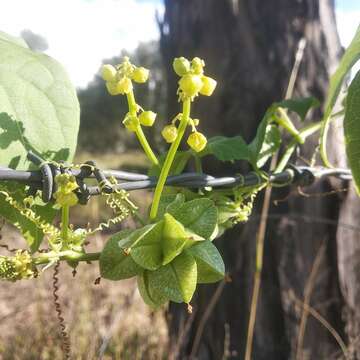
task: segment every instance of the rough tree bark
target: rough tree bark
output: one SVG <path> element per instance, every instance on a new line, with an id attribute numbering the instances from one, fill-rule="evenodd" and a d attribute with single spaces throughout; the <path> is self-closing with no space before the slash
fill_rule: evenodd
<path id="1" fill-rule="evenodd" d="M 175 56 L 198 57 L 206 58 L 206 73 L 218 80 L 218 87 L 211 99 L 201 99 L 195 103 L 194 112 L 201 121 L 201 130 L 208 134 L 241 135 L 248 141 L 254 136 L 256 128 L 266 109 L 271 103 L 284 97 L 299 40 L 304 36 L 307 44 L 295 88 L 294 96 L 314 96 L 323 101 L 327 89 L 329 76 L 334 70 L 342 51 L 336 29 L 333 0 L 274 0 L 270 1 L 254 0 L 165 0 L 165 16 L 159 24 L 161 32 L 161 49 L 165 64 L 169 64 Z M 302 346 L 298 349 L 301 312 L 294 297 L 303 300 L 306 286 L 310 303 L 336 330 L 345 339 L 355 338 L 358 333 L 359 311 L 356 307 L 359 295 L 359 283 L 356 271 L 358 263 L 348 261 L 353 249 L 360 251 L 355 230 L 338 225 L 338 221 L 356 224 L 360 210 L 352 192 L 345 196 L 340 194 L 306 198 L 294 193 L 288 199 L 271 208 L 265 242 L 265 258 L 255 331 L 253 359 L 275 360 L 296 358 L 296 354 L 303 359 L 339 359 L 339 346 L 326 328 L 308 315 Z M 237 227 L 216 243 L 223 254 L 232 282 L 225 285 L 221 295 L 203 328 L 204 313 L 218 285 L 201 287 L 193 303 L 196 312 L 191 323 L 186 321 L 189 317 L 184 308 L 173 304 L 170 310 L 170 333 L 175 347 L 185 323 L 191 325 L 180 343 L 179 358 L 186 358 L 191 354 L 199 359 L 221 359 L 224 355 L 242 359 L 244 354 L 255 263 L 255 236 L 258 223 L 258 210 L 247 225 Z M 345 166 L 344 154 L 340 149 L 341 130 L 331 132 L 329 143 L 329 155 L 336 165 Z M 323 193 L 345 185 L 324 181 L 305 190 L 310 193 Z M 213 163 L 205 164 L 206 170 L 212 173 L 247 169 L 244 164 L 222 167 Z M 169 93 L 175 93 L 177 80 L 170 68 L 167 77 Z M 304 158 L 310 158 L 317 144 L 314 138 L 301 154 Z M 178 105 L 172 96 L 168 98 L 169 118 L 178 111 Z M 198 348 L 194 349 L 194 339 L 202 332 Z M 273 193 L 273 198 L 285 197 L 283 191 Z M 317 254 L 319 265 L 312 268 Z M 312 117 L 318 119 L 322 116 L 318 111 Z"/>

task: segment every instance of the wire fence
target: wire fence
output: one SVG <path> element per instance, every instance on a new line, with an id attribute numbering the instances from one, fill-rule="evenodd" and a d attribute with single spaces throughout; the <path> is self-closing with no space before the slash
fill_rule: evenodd
<path id="1" fill-rule="evenodd" d="M 59 174 L 65 172 L 74 175 L 79 185 L 77 193 L 81 204 L 86 204 L 91 196 L 114 192 L 122 189 L 128 191 L 155 188 L 158 181 L 158 177 L 131 172 L 115 170 L 102 170 L 97 167 L 94 161 L 89 161 L 77 167 L 64 164 L 58 164 L 47 162 L 34 153 L 28 152 L 28 159 L 37 166 L 40 170 L 29 171 L 15 170 L 0 166 L 0 181 L 13 181 L 29 185 L 31 193 L 42 189 L 42 200 L 49 203 L 56 188 L 54 178 Z M 277 173 L 270 173 L 263 177 L 254 172 L 243 175 L 239 174 L 223 177 L 215 177 L 210 175 L 190 172 L 167 177 L 166 185 L 193 188 L 207 187 L 218 188 L 236 187 L 243 188 L 250 187 L 267 183 L 280 187 L 295 184 L 299 186 L 309 186 L 319 179 L 333 177 L 348 181 L 352 179 L 350 169 L 300 166 L 289 165 L 284 171 Z M 95 179 L 97 185 L 89 186 L 85 183 L 85 179 Z M 115 178 L 117 183 L 113 184 L 110 180 Z"/>

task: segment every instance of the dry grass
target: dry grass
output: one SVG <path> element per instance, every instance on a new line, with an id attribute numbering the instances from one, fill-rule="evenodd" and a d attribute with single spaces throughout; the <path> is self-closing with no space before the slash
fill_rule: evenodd
<path id="1" fill-rule="evenodd" d="M 98 359 L 100 350 L 103 354 L 102 359 L 166 359 L 167 334 L 163 312 L 152 313 L 144 304 L 137 290 L 135 280 L 116 282 L 102 280 L 98 286 L 93 283 L 98 276 L 98 264 L 82 264 L 78 266 L 76 278 L 72 277 L 72 269 L 63 263 L 60 268 L 60 299 L 71 343 L 72 359 Z M 0 358 L 4 360 L 11 359 L 62 359 L 61 339 L 52 297 L 52 268 L 37 279 L 12 283 L 0 282 Z M 14 244 L 20 241 L 11 229 L 7 226 L 2 232 L 8 243 Z M 91 247 L 96 247 L 103 242 L 103 238 L 99 236 Z"/>

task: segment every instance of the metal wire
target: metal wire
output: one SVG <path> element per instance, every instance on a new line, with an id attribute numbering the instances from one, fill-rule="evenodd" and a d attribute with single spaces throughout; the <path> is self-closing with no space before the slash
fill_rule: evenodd
<path id="1" fill-rule="evenodd" d="M 215 177 L 210 175 L 195 173 L 184 173 L 180 175 L 169 176 L 166 181 L 166 185 L 193 188 L 205 187 L 222 188 L 237 186 L 244 187 L 259 185 L 267 181 L 272 184 L 278 186 L 286 186 L 292 184 L 296 184 L 302 186 L 309 186 L 316 180 L 327 177 L 334 177 L 347 181 L 352 179 L 351 173 L 349 169 L 300 166 L 289 165 L 289 167 L 282 172 L 278 173 L 268 174 L 268 180 L 259 176 L 257 173 L 251 172 L 245 175 L 237 174 L 233 176 L 221 177 Z M 79 191 L 78 196 L 86 200 L 80 203 L 86 203 L 90 196 L 98 195 L 103 192 L 110 193 L 116 190 L 124 189 L 128 191 L 153 188 L 157 185 L 158 178 L 153 176 L 149 176 L 142 174 L 116 170 L 102 170 L 96 167 L 96 163 L 88 161 L 79 169 L 69 167 L 65 170 L 74 175 L 79 183 Z M 41 170 L 29 171 L 15 170 L 4 167 L 0 167 L 0 181 L 14 181 L 28 185 L 32 188 L 42 190 L 42 197 L 45 202 L 50 200 L 55 189 L 54 178 L 59 171 L 53 164 L 49 164 L 30 153 L 27 157 L 35 163 Z M 84 182 L 85 179 L 94 179 L 98 182 L 97 186 L 87 186 Z M 115 178 L 118 183 L 112 186 L 109 181 L 110 178 Z"/>

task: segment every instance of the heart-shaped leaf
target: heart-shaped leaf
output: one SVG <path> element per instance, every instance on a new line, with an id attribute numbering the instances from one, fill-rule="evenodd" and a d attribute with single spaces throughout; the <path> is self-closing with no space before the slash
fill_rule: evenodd
<path id="1" fill-rule="evenodd" d="M 229 137 L 219 136 L 215 136 L 217 137 L 210 138 L 207 144 L 206 149 L 199 155 L 204 156 L 210 154 L 214 155 L 218 159 L 223 161 L 245 160 L 250 161 L 251 154 L 248 146 L 241 136 Z"/>
<path id="2" fill-rule="evenodd" d="M 188 252 L 195 258 L 197 266 L 197 283 L 211 283 L 216 282 L 224 278 L 225 272 L 225 266 L 222 258 L 219 252 L 212 242 L 207 240 L 197 244 L 186 250 Z"/>
<path id="3" fill-rule="evenodd" d="M 26 196 L 25 186 L 22 186 L 18 184 L 5 182 L 0 185 L 0 215 L 20 229 L 23 236 L 30 248 L 32 252 L 37 251 L 44 236 L 43 231 L 36 226 L 35 223 L 21 213 L 19 209 L 15 208 L 6 201 L 7 195 L 10 195 L 25 211 L 25 205 L 23 205 L 23 200 Z M 31 208 L 40 219 L 48 223 L 51 223 L 56 212 L 51 203 L 45 204 L 39 199 L 36 199 L 35 203 Z"/>
<path id="4" fill-rule="evenodd" d="M 163 265 L 165 265 L 172 261 L 175 257 L 179 255 L 183 249 L 188 239 L 188 235 L 184 228 L 185 227 L 172 216 L 167 213 L 164 216 L 163 237 L 162 241 L 163 259 Z"/>
<path id="5" fill-rule="evenodd" d="M 176 210 L 181 205 L 185 202 L 185 197 L 183 194 L 179 193 L 177 194 L 162 194 L 159 204 L 156 220 L 156 221 L 161 220 L 166 212 L 171 213 Z"/>
<path id="6" fill-rule="evenodd" d="M 16 168 L 28 168 L 29 162 L 26 158 L 26 154 L 30 150 L 41 155 L 46 159 L 63 160 L 71 160 L 74 154 L 76 146 L 80 112 L 76 92 L 62 66 L 47 55 L 35 52 L 29 49 L 23 41 L 12 37 L 0 32 L 0 164 Z"/>
<path id="7" fill-rule="evenodd" d="M 180 206 L 177 210 L 172 212 L 172 214 L 175 218 L 177 220 L 183 224 L 185 228 L 189 229 L 196 234 L 204 238 L 205 239 L 209 239 L 215 228 L 217 223 L 217 210 L 213 202 L 210 199 L 202 198 L 200 199 L 195 199 L 187 202 Z"/>
<path id="8" fill-rule="evenodd" d="M 101 254 L 99 261 L 100 271 L 101 277 L 114 281 L 124 279 L 130 278 L 136 275 L 141 273 L 143 269 L 138 265 L 134 261 L 131 256 L 125 254 L 124 249 L 119 246 L 119 241 L 127 237 L 131 234 L 132 230 L 124 230 L 117 233 L 110 238 L 107 242 Z"/>
<path id="9" fill-rule="evenodd" d="M 183 252 L 170 263 L 161 267 L 155 271 L 148 272 L 148 285 L 149 293 L 152 298 L 167 298 L 172 301 L 189 303 L 196 288 L 197 276 L 197 269 L 196 262 L 193 256 L 187 252 Z"/>
<path id="10" fill-rule="evenodd" d="M 137 278 L 137 283 L 139 291 L 140 294 L 146 304 L 155 309 L 159 307 L 163 304 L 167 302 L 169 299 L 160 294 L 158 297 L 156 294 L 150 294 L 149 287 L 149 277 L 150 271 L 144 270 Z"/>
<path id="11" fill-rule="evenodd" d="M 162 239 L 164 220 L 153 224 L 148 225 L 134 232 L 126 239 L 119 242 L 119 246 L 129 251 L 130 255 L 137 264 L 146 269 L 151 270 L 155 270 L 161 266 L 163 257 L 162 252 Z"/>
<path id="12" fill-rule="evenodd" d="M 351 170 L 358 195 L 360 196 L 360 164 L 359 160 L 360 148 L 360 70 L 353 80 L 349 88 L 346 102 L 344 124 L 344 128 L 346 151 L 349 166 Z"/>

